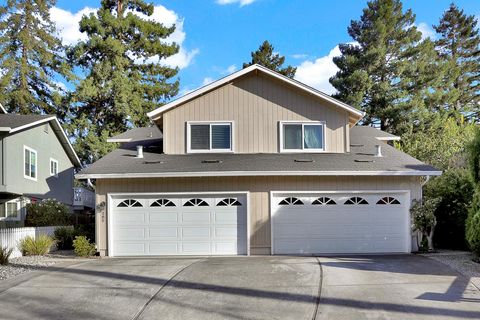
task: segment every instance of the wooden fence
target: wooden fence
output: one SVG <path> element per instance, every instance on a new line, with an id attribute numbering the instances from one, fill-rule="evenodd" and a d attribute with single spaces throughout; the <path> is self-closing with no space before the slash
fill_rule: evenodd
<path id="1" fill-rule="evenodd" d="M 0 246 L 3 247 L 14 248 L 11 257 L 18 257 L 22 256 L 22 255 L 18 247 L 19 241 L 25 237 L 30 236 L 35 238 L 43 234 L 53 236 L 55 229 L 59 227 L 55 226 L 49 226 L 45 227 L 34 227 L 12 228 L 4 228 L 0 229 Z"/>

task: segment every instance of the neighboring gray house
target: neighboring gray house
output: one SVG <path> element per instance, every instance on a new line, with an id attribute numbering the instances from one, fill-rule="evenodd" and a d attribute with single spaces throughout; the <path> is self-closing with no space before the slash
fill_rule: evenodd
<path id="1" fill-rule="evenodd" d="M 364 113 L 308 86 L 258 65 L 253 65 L 196 90 L 147 114 L 155 127 L 131 130 L 108 140 L 121 143 L 120 147 L 79 173 L 78 179 L 96 179 L 96 242 L 99 253 L 107 256 L 295 254 L 408 253 L 413 246 L 409 208 L 413 199 L 422 199 L 422 184 L 427 176 L 440 175 L 440 171 L 390 146 L 387 142 L 400 138 L 373 128 L 357 126 Z"/>
<path id="2" fill-rule="evenodd" d="M 81 164 L 62 128 L 55 116 L 47 115 L 25 115 L 7 114 L 4 108 L 0 106 L 0 226 L 22 225 L 24 217 L 24 207 L 26 203 L 48 198 L 53 198 L 73 208 L 73 196 L 74 168 L 80 168 Z"/>

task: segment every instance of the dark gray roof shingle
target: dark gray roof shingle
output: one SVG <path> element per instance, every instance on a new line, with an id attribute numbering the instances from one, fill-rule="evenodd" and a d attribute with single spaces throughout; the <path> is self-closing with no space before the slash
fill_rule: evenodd
<path id="1" fill-rule="evenodd" d="M 225 175 L 236 175 L 240 172 L 247 172 L 253 174 L 280 174 L 287 172 L 303 174 L 324 174 L 341 175 L 346 172 L 368 173 L 381 171 L 394 174 L 420 174 L 424 172 L 431 174 L 438 174 L 438 170 L 417 160 L 387 144 L 376 139 L 376 135 L 371 135 L 372 131 L 354 128 L 351 132 L 351 152 L 342 154 L 336 153 L 288 153 L 266 154 L 203 154 L 169 155 L 161 154 L 159 146 L 153 145 L 145 146 L 144 158 L 135 158 L 136 152 L 133 145 L 115 150 L 79 173 L 77 178 L 86 178 L 101 175 L 121 176 L 123 174 L 131 174 L 148 177 L 150 173 L 161 176 L 174 176 L 183 174 L 200 175 L 204 173 L 219 173 Z M 374 157 L 375 145 L 382 145 L 383 157 Z"/>
<path id="2" fill-rule="evenodd" d="M 120 134 L 112 137 L 108 139 L 108 141 L 115 142 L 133 142 L 153 140 L 158 140 L 163 138 L 162 133 L 156 125 L 151 127 L 146 127 L 134 128 Z"/>
<path id="3" fill-rule="evenodd" d="M 0 127 L 8 127 L 12 129 L 15 129 L 19 127 L 33 123 L 37 121 L 43 120 L 48 118 L 52 118 L 55 116 L 49 115 L 27 115 L 7 114 L 0 114 Z"/>

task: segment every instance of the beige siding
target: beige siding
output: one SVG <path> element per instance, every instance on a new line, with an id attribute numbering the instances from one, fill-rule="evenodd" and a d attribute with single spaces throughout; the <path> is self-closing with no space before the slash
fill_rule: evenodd
<path id="1" fill-rule="evenodd" d="M 194 178 L 108 179 L 97 179 L 97 207 L 96 222 L 97 232 L 96 236 L 98 249 L 103 255 L 107 251 L 107 230 L 106 197 L 107 193 L 152 192 L 187 192 L 216 191 L 250 191 L 250 245 L 252 254 L 268 254 L 270 250 L 270 191 L 321 191 L 338 190 L 342 191 L 369 190 L 411 190 L 411 199 L 421 199 L 421 185 L 420 178 L 415 177 L 299 177 L 218 177 Z"/>
<path id="2" fill-rule="evenodd" d="M 235 153 L 275 153 L 279 151 L 278 145 L 279 121 L 293 120 L 298 121 L 318 120 L 326 122 L 326 152 L 341 153 L 345 152 L 348 134 L 348 116 L 346 112 L 318 98 L 300 91 L 276 80 L 263 75 L 248 75 L 210 92 L 165 113 L 163 117 L 164 133 L 164 151 L 168 154 L 181 154 L 186 153 L 186 121 L 234 121 L 234 139 Z"/>

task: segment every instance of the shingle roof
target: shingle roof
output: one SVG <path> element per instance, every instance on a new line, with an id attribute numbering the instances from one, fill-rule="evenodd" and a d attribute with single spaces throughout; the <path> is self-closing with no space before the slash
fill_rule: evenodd
<path id="1" fill-rule="evenodd" d="M 267 154 L 201 154 L 171 155 L 161 154 L 159 146 L 148 144 L 144 150 L 144 158 L 136 158 L 136 152 L 133 145 L 125 146 L 112 152 L 79 173 L 76 178 L 131 177 L 200 176 L 214 175 L 219 176 L 258 175 L 401 175 L 436 175 L 441 174 L 438 170 L 376 139 L 371 130 L 353 127 L 351 131 L 351 152 L 342 154 L 336 153 L 289 153 Z M 374 157 L 375 145 L 382 145 L 383 157 Z"/>
<path id="2" fill-rule="evenodd" d="M 118 135 L 108 138 L 107 142 L 134 142 L 141 141 L 158 140 L 163 138 L 162 133 L 156 125 L 151 127 L 146 127 L 134 128 L 127 131 Z"/>
<path id="3" fill-rule="evenodd" d="M 38 121 L 45 120 L 50 118 L 52 119 L 55 117 L 50 115 L 28 115 L 6 114 L 0 114 L 0 127 L 5 128 L 16 129 L 23 126 L 31 124 Z"/>

